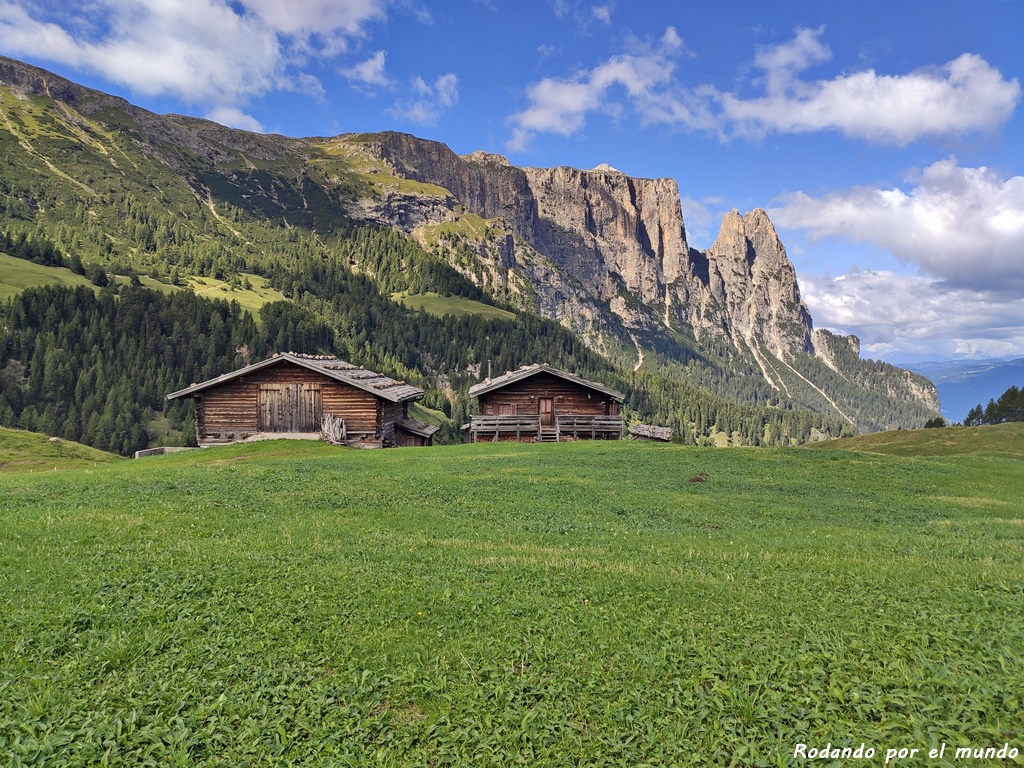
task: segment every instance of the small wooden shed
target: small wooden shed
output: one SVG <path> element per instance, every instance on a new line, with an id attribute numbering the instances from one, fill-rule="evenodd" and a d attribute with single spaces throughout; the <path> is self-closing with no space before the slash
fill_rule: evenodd
<path id="1" fill-rule="evenodd" d="M 512 440 L 527 442 L 551 442 L 575 439 L 622 439 L 623 424 L 619 408 L 625 396 L 600 384 L 542 364 L 534 364 L 496 378 L 486 380 L 470 388 L 469 396 L 478 398 L 478 414 L 471 417 L 468 438 L 470 442 Z"/>
<path id="2" fill-rule="evenodd" d="M 333 441 L 361 447 L 380 447 L 430 445 L 437 428 L 409 417 L 407 406 L 425 395 L 423 390 L 333 357 L 284 353 L 167 395 L 168 400 L 189 397 L 194 398 L 197 442 L 201 447 L 271 437 L 318 439 L 326 435 Z"/>

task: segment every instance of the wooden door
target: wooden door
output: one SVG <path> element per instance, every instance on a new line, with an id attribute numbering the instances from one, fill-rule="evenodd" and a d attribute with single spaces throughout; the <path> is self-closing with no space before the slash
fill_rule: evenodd
<path id="1" fill-rule="evenodd" d="M 320 383 L 300 383 L 278 384 L 260 384 L 258 403 L 258 429 L 264 432 L 319 432 L 321 428 L 322 412 L 322 392 Z"/>
<path id="2" fill-rule="evenodd" d="M 553 403 L 553 398 L 547 397 L 540 397 L 538 401 L 540 420 L 542 426 L 551 426 L 554 424 Z"/>
<path id="3" fill-rule="evenodd" d="M 258 431 L 265 432 L 284 431 L 277 428 L 283 412 L 283 405 L 282 401 L 284 397 L 281 385 L 271 384 L 260 384 L 259 388 L 258 409 Z"/>
<path id="4" fill-rule="evenodd" d="M 294 427 L 291 431 L 300 432 L 320 432 L 322 419 L 322 398 L 321 385 L 317 383 L 291 384 L 294 389 L 295 419 L 293 423 Z"/>

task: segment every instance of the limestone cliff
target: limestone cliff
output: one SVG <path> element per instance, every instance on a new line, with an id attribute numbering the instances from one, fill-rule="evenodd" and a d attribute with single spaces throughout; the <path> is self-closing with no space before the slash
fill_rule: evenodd
<path id="1" fill-rule="evenodd" d="M 590 172 L 566 167 L 543 169 L 513 167 L 505 157 L 479 152 L 460 157 L 444 145 L 403 134 L 382 133 L 378 142 L 369 145 L 366 150 L 388 164 L 397 175 L 446 188 L 462 206 L 483 218 L 497 221 L 519 240 L 539 252 L 592 289 L 599 298 L 607 301 L 626 289 L 645 304 L 664 301 L 666 283 L 677 279 L 685 268 L 688 247 L 679 202 L 679 188 L 673 179 L 635 179 L 607 167 Z"/>
<path id="2" fill-rule="evenodd" d="M 860 360 L 858 340 L 816 331 L 800 293 L 795 270 L 771 221 L 763 210 L 727 213 L 715 243 L 704 253 L 689 248 L 677 184 L 673 179 L 637 179 L 603 165 L 590 171 L 571 168 L 517 168 L 502 156 L 478 152 L 461 157 L 442 144 L 394 132 L 359 138 L 363 151 L 398 177 L 441 188 L 452 197 L 425 195 L 416 216 L 403 204 L 387 222 L 421 236 L 433 226 L 456 220 L 466 211 L 488 221 L 489 235 L 474 242 L 477 278 L 490 287 L 505 286 L 527 306 L 572 328 L 597 350 L 614 355 L 635 354 L 637 367 L 644 359 L 643 339 L 657 349 L 661 339 L 692 338 L 699 350 L 710 343 L 716 352 L 698 354 L 707 366 L 755 371 L 777 396 L 838 415 L 857 425 L 878 428 L 858 417 L 858 402 L 867 390 L 934 409 L 934 389 L 925 379 L 904 376 L 896 367 Z M 387 221 L 387 195 L 378 198 L 374 218 Z M 472 275 L 475 271 L 455 260 L 453 264 Z M 414 197 L 403 201 L 416 208 Z"/>
<path id="3" fill-rule="evenodd" d="M 750 346 L 761 342 L 776 356 L 790 359 L 795 353 L 813 353 L 811 316 L 801 298 L 794 268 L 770 220 L 763 210 L 757 209 L 742 217 L 736 209 L 725 216 L 718 237 L 707 253 L 709 268 L 708 288 L 718 304 L 724 308 L 727 325 L 734 339 L 741 339 Z"/>
<path id="4" fill-rule="evenodd" d="M 590 171 L 570 168 L 516 168 L 501 156 L 479 153 L 460 157 L 442 144 L 395 133 L 384 133 L 366 144 L 366 151 L 397 175 L 446 189 L 460 206 L 508 231 L 514 239 L 513 257 L 501 260 L 505 266 L 527 272 L 543 272 L 543 279 L 532 281 L 541 305 L 550 304 L 552 295 L 576 296 L 581 285 L 588 299 L 603 302 L 627 329 L 690 329 L 699 336 L 725 336 L 739 346 L 761 337 L 775 355 L 812 351 L 810 316 L 800 298 L 795 272 L 767 215 L 760 209 L 741 217 L 736 211 L 726 217 L 718 240 L 705 255 L 689 248 L 676 181 L 672 179 L 637 179 L 605 166 Z M 451 217 L 436 200 L 423 199 L 420 216 L 411 216 L 405 206 L 396 211 L 389 223 L 412 231 L 431 222 L 439 223 Z M 551 263 L 539 270 L 537 256 Z M 387 210 L 376 210 L 374 218 L 387 217 Z"/>

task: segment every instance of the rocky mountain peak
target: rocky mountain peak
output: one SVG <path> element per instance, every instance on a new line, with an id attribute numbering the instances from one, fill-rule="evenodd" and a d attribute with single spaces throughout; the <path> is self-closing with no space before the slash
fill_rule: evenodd
<path id="1" fill-rule="evenodd" d="M 738 344 L 740 339 L 751 348 L 764 344 L 775 356 L 790 359 L 794 353 L 812 351 L 812 325 L 809 311 L 801 299 L 795 271 L 772 223 L 764 210 L 759 208 L 742 215 L 735 209 L 724 216 L 718 237 L 707 253 L 709 264 L 709 287 L 725 311 L 734 342 Z"/>
<path id="2" fill-rule="evenodd" d="M 489 153 L 482 150 L 477 150 L 467 155 L 463 156 L 463 159 L 470 163 L 481 164 L 488 164 L 497 166 L 510 167 L 511 164 L 508 158 L 502 155 L 493 153 Z"/>
<path id="3" fill-rule="evenodd" d="M 747 260 L 752 254 L 748 254 L 749 246 L 744 219 L 737 209 L 733 209 L 723 217 L 718 236 L 708 252 L 709 256 L 713 256 L 720 259 L 736 260 L 740 259 Z"/>

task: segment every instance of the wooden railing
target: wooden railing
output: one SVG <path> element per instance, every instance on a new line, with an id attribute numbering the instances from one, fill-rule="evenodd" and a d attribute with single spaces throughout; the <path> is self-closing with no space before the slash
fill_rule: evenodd
<path id="1" fill-rule="evenodd" d="M 497 442 L 502 434 L 515 434 L 517 441 L 524 435 L 534 436 L 539 440 L 541 433 L 541 424 L 539 415 L 510 416 L 472 415 L 470 429 L 470 442 L 481 442 L 481 435 L 487 435 L 490 440 Z"/>
<path id="2" fill-rule="evenodd" d="M 621 416 L 593 415 L 556 415 L 555 422 L 556 440 L 564 436 L 569 436 L 579 439 L 621 439 L 623 430 L 623 422 Z"/>
<path id="3" fill-rule="evenodd" d="M 552 426 L 542 428 L 540 415 L 499 416 L 489 415 L 472 415 L 470 426 L 470 442 L 499 441 L 502 435 L 514 435 L 517 440 L 525 436 L 534 437 L 539 441 L 553 437 L 557 441 L 563 437 L 572 437 L 576 439 L 622 439 L 623 423 L 621 416 L 591 415 L 556 415 Z"/>

